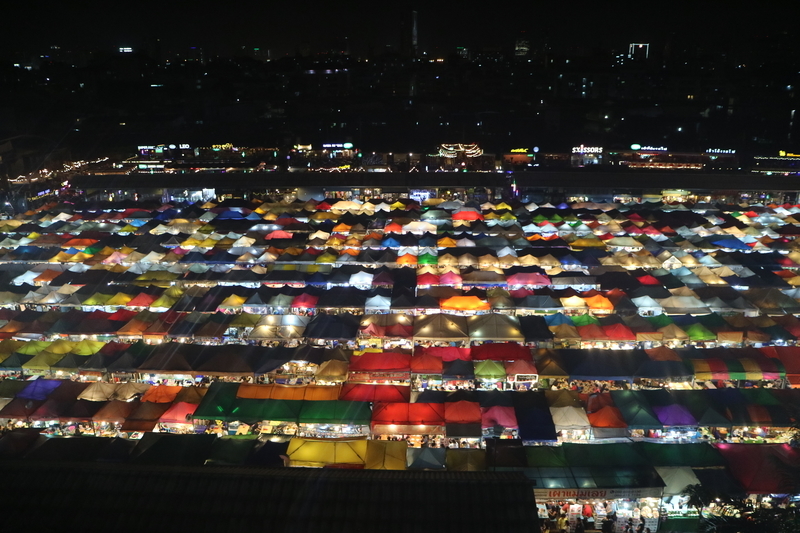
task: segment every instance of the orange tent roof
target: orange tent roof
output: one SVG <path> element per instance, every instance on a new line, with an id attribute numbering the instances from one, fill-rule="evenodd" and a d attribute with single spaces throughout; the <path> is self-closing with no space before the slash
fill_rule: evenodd
<path id="1" fill-rule="evenodd" d="M 142 402 L 165 403 L 171 403 L 183 388 L 180 386 L 156 385 L 157 386 L 150 387 L 141 399 Z"/>
<path id="2" fill-rule="evenodd" d="M 587 417 L 592 427 L 599 428 L 626 428 L 628 427 L 623 418 L 621 413 L 618 408 L 611 406 L 605 406 L 595 412 L 587 414 Z"/>
<path id="3" fill-rule="evenodd" d="M 402 226 L 396 222 L 392 222 L 384 227 L 384 233 L 392 233 L 390 232 L 398 233 L 402 231 Z"/>
<path id="4" fill-rule="evenodd" d="M 396 262 L 399 264 L 418 264 L 418 259 L 416 255 L 410 254 L 403 254 L 397 258 Z"/>
<path id="5" fill-rule="evenodd" d="M 610 300 L 604 296 L 600 294 L 595 295 L 590 297 L 584 298 L 585 302 L 590 309 L 601 310 L 607 310 L 612 311 L 614 307 Z"/>
<path id="6" fill-rule="evenodd" d="M 454 296 L 441 301 L 440 304 L 441 309 L 446 310 L 456 310 L 465 311 L 469 310 L 473 311 L 482 310 L 489 310 L 491 307 L 489 303 L 480 299 L 476 296 Z"/>
<path id="7" fill-rule="evenodd" d="M 32 281 L 39 282 L 43 283 L 52 281 L 54 279 L 58 276 L 62 274 L 62 272 L 54 270 L 47 269 L 38 276 Z"/>

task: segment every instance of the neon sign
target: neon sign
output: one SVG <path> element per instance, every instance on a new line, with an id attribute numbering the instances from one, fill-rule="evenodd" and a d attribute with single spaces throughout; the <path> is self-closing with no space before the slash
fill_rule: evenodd
<path id="1" fill-rule="evenodd" d="M 593 146 L 587 146 L 581 145 L 576 147 L 572 147 L 572 154 L 603 154 L 603 147 Z"/>
<path id="2" fill-rule="evenodd" d="M 667 151 L 669 148 L 662 146 L 653 146 L 647 145 L 634 144 L 630 145 L 631 149 L 636 151 L 640 150 L 645 151 Z"/>

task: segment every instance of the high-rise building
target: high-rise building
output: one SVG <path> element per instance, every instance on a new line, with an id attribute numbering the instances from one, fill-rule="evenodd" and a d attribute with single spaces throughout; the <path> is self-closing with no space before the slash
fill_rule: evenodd
<path id="1" fill-rule="evenodd" d="M 628 55 L 629 59 L 634 60 L 645 60 L 649 59 L 649 55 L 650 43 L 630 43 Z"/>
<path id="2" fill-rule="evenodd" d="M 517 57 L 525 57 L 529 55 L 530 51 L 530 42 L 527 37 L 518 37 L 515 42 L 515 48 L 514 55 Z"/>

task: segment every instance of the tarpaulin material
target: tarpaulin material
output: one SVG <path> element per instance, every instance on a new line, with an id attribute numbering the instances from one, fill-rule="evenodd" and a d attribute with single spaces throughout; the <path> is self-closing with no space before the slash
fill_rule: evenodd
<path id="1" fill-rule="evenodd" d="M 800 491 L 800 450 L 793 448 L 786 444 L 719 444 L 715 446 L 726 460 L 734 478 L 738 481 L 748 494 L 793 494 Z"/>
<path id="2" fill-rule="evenodd" d="M 348 382 L 342 386 L 339 398 L 340 400 L 364 402 L 408 402 L 410 398 L 410 386 L 404 386 L 388 384 L 374 384 L 352 383 Z"/>
<path id="3" fill-rule="evenodd" d="M 516 343 L 505 343 L 497 342 L 495 343 L 485 343 L 471 348 L 471 358 L 476 361 L 487 360 L 501 361 L 532 360 L 531 349 Z"/>
<path id="4" fill-rule="evenodd" d="M 365 465 L 367 454 L 368 440 L 324 440 L 305 438 L 292 438 L 286 452 L 293 466 L 307 466 L 348 465 Z"/>

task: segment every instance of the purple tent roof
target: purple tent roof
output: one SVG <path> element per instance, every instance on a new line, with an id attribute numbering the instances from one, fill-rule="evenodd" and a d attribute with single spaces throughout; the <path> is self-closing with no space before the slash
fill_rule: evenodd
<path id="1" fill-rule="evenodd" d="M 46 400 L 47 398 L 62 382 L 61 380 L 54 380 L 42 379 L 40 378 L 32 382 L 18 393 L 15 397 L 34 400 Z"/>
<path id="2" fill-rule="evenodd" d="M 690 412 L 684 406 L 676 404 L 664 406 L 654 406 L 653 410 L 661 423 L 665 426 L 696 426 L 697 422 Z"/>

